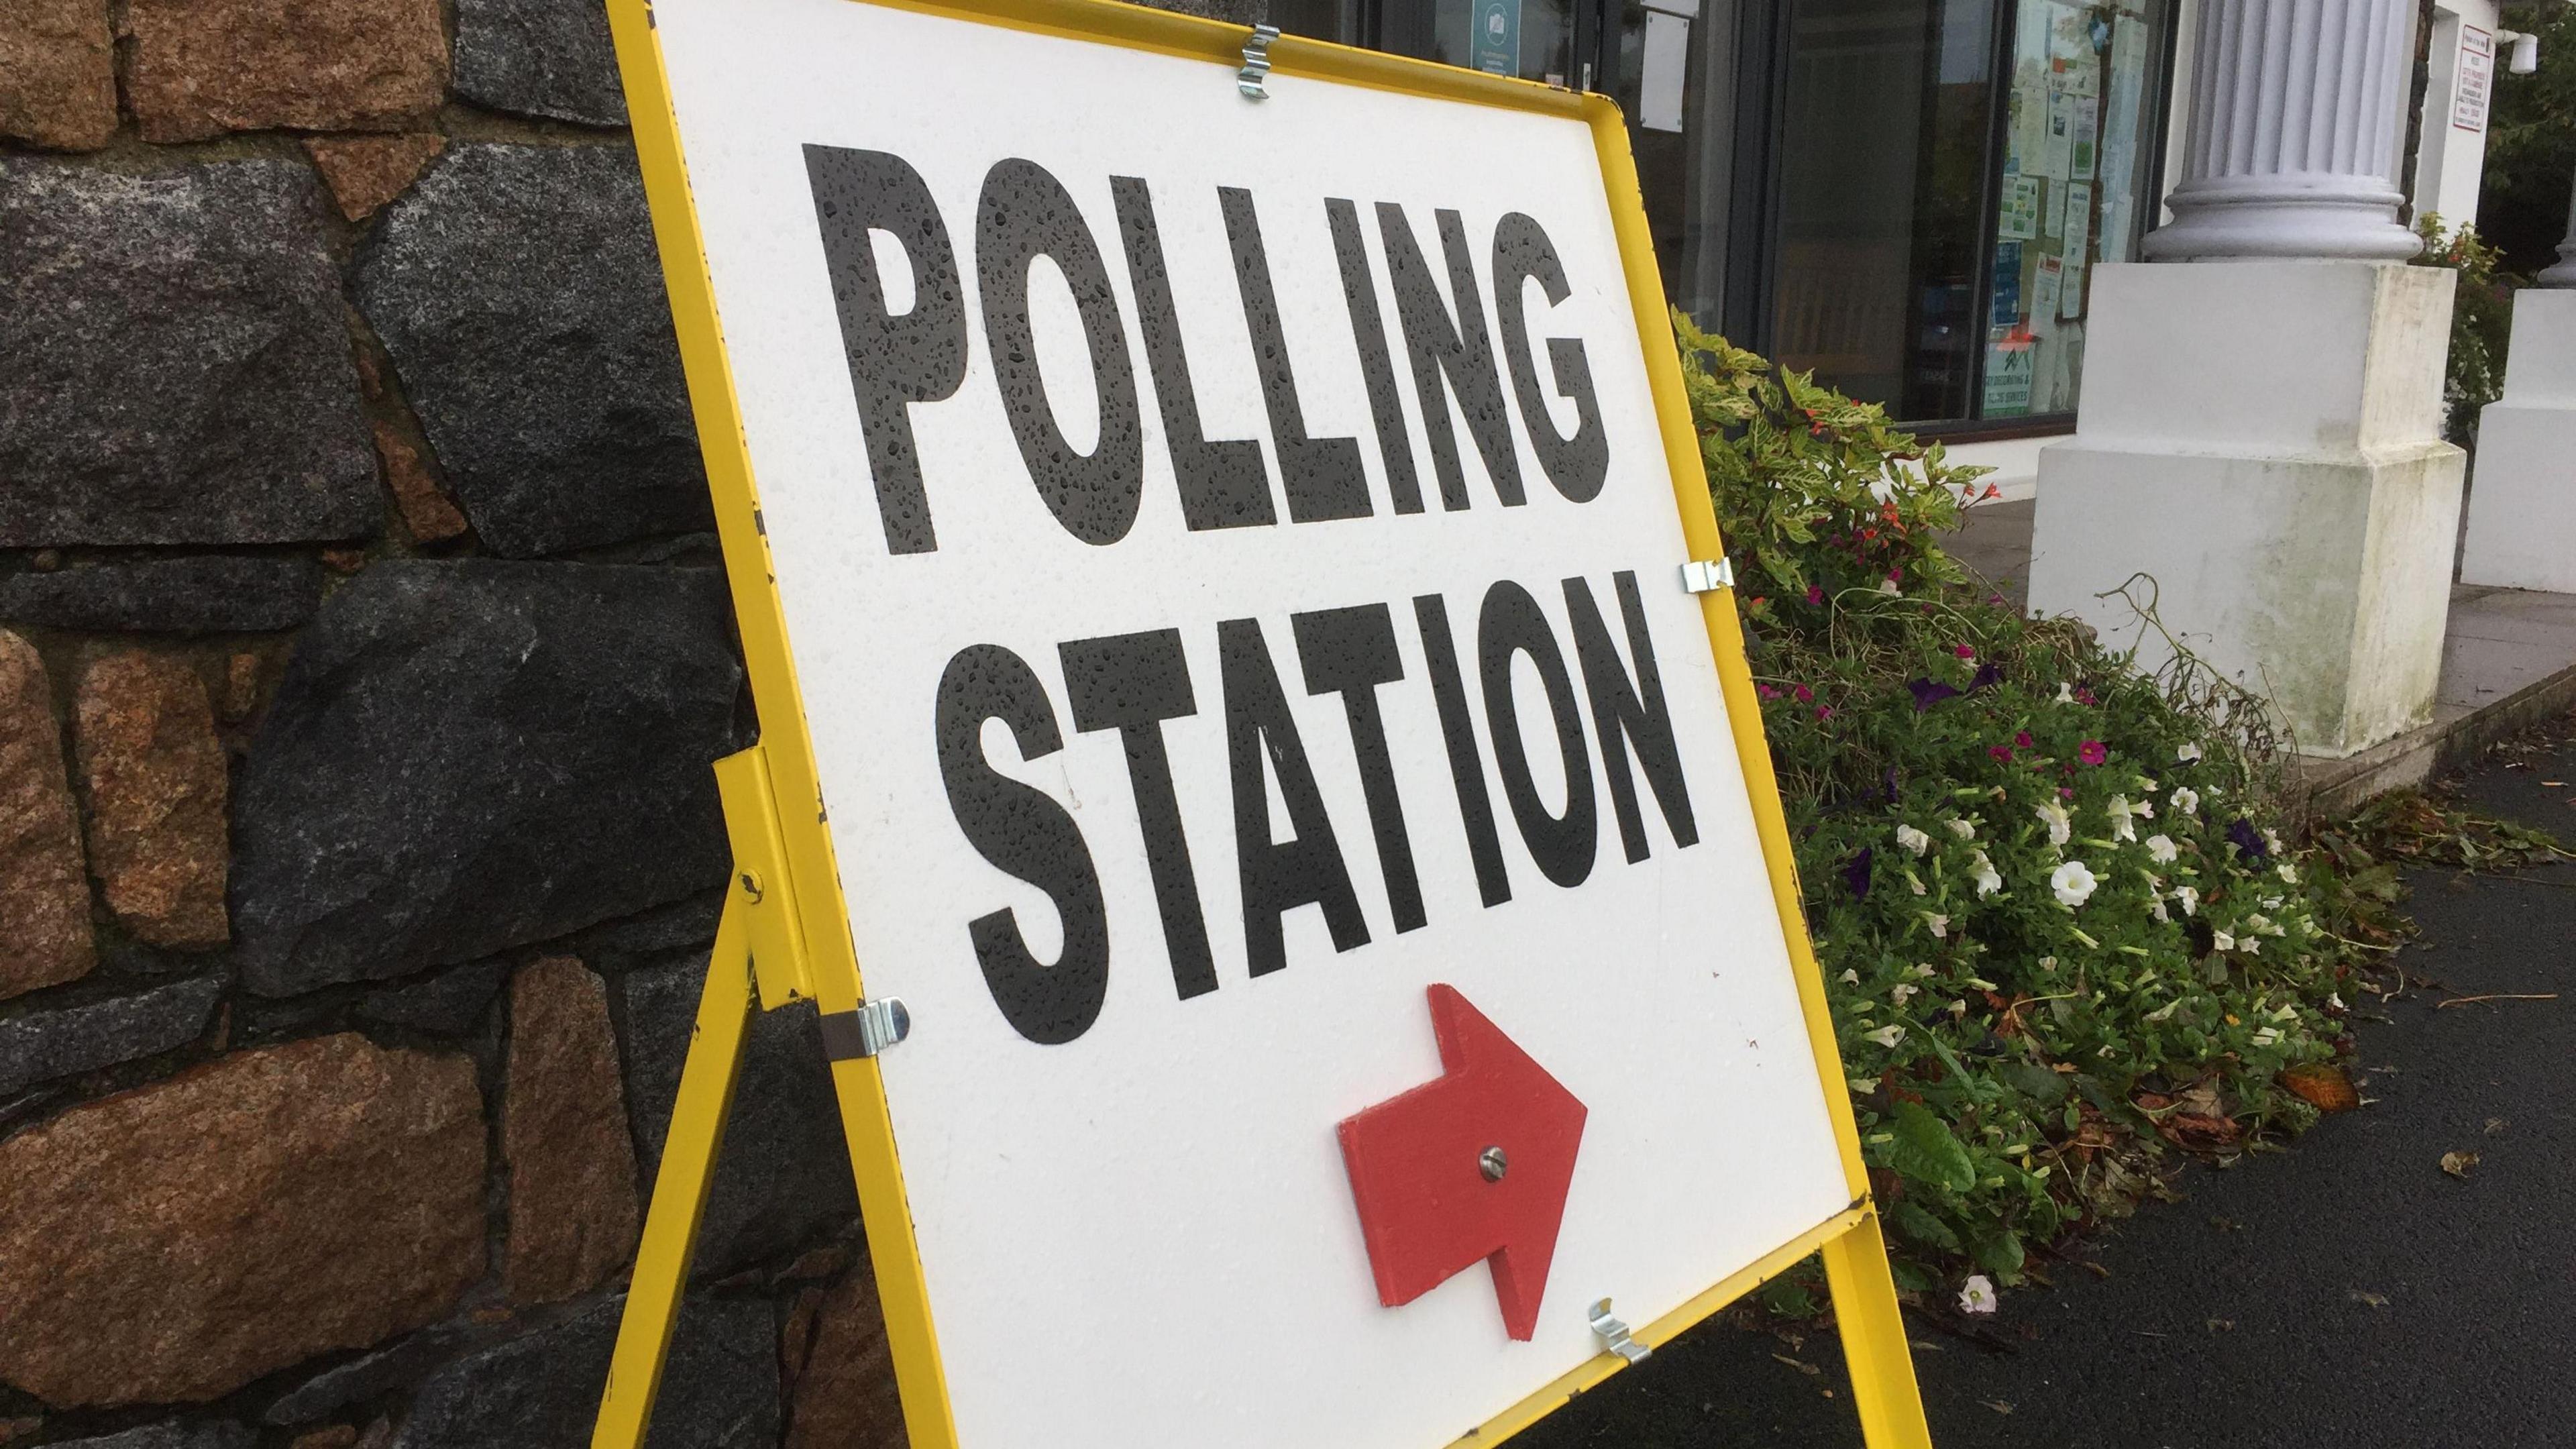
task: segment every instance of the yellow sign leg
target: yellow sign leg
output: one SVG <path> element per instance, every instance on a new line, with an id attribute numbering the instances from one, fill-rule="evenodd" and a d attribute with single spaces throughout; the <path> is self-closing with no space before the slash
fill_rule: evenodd
<path id="1" fill-rule="evenodd" d="M 1824 1244 L 1821 1251 L 1866 1445 L 1871 1449 L 1930 1449 L 1931 1442 L 1878 1219 L 1873 1211 L 1864 1214 L 1852 1227 Z"/>
<path id="2" fill-rule="evenodd" d="M 591 1449 L 640 1449 L 680 1305 L 702 1211 L 706 1201 L 754 1007 L 748 919 L 752 902 L 738 870 L 724 905 L 666 1139 L 595 1430 Z"/>

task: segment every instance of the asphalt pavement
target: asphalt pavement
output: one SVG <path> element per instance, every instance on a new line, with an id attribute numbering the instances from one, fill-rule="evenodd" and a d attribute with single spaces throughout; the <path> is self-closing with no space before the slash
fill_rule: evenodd
<path id="1" fill-rule="evenodd" d="M 1916 1361 L 1936 1445 L 1985 1449 L 2426 1449 L 2576 1446 L 2576 1016 L 2576 864 L 2562 861 L 2511 877 L 2415 873 L 2409 909 L 2424 933 L 2401 956 L 2409 975 L 2431 982 L 2382 1007 L 2360 1028 L 2363 1109 L 2327 1119 L 2283 1154 L 2251 1156 L 2228 1170 L 2194 1166 L 2175 1182 L 2183 1201 L 2153 1204 L 2079 1246 L 2104 1274 L 2061 1262 L 2052 1288 L 2009 1289 L 1991 1325 L 1994 1347 L 1915 1325 Z M 1677 1449 L 1741 1445 L 1860 1447 L 1840 1350 L 1830 1329 L 1793 1342 L 1719 1319 L 1703 1325 L 1513 1440 L 1513 1449 Z M 2576 839 L 2576 744 L 2563 739 L 2516 770 L 2494 760 L 2471 773 L 2464 790 L 2483 809 Z M 2440 1001 L 2500 993 L 2560 994 L 2557 1000 Z M 2447 1153 L 2476 1154 L 2464 1178 L 2443 1171 Z"/>

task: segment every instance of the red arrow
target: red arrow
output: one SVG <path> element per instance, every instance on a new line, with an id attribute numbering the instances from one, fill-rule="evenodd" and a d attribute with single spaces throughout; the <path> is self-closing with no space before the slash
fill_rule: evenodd
<path id="1" fill-rule="evenodd" d="M 1587 1109 L 1452 987 L 1435 983 L 1427 990 L 1445 1075 L 1341 1121 L 1337 1130 L 1381 1301 L 1389 1308 L 1407 1303 L 1481 1260 L 1489 1260 L 1507 1331 L 1516 1341 L 1532 1338 L 1564 1211 Z"/>

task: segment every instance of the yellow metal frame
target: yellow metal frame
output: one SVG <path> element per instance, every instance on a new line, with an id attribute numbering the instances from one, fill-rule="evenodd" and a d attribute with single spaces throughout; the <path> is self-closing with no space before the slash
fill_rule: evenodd
<path id="1" fill-rule="evenodd" d="M 762 742 L 716 766 L 736 862 L 594 1436 L 592 1449 L 641 1449 L 752 1012 L 810 998 L 827 1014 L 859 1007 L 862 984 L 737 403 L 650 0 L 605 0 L 703 453 Z M 1851 1110 L 1731 590 L 1702 595 L 1704 617 L 1850 1196 L 1850 1206 L 1632 1334 L 1649 1348 L 1662 1344 L 1811 1254 L 1821 1253 L 1869 1449 L 1930 1449 L 1929 1436 Z M 1724 556 L 1623 120 L 1609 98 L 1286 35 L 1269 47 L 1274 84 L 1308 78 L 1585 121 L 1594 137 L 1690 557 Z M 882 1079 L 874 1059 L 835 1061 L 832 1071 L 910 1440 L 915 1449 L 960 1449 Z M 1105 0 L 850 0 L 1208 61 L 1211 84 L 1229 84 L 1249 32 L 1240 26 Z M 1604 1351 L 1457 1440 L 1452 1449 L 1497 1444 L 1627 1364 Z"/>

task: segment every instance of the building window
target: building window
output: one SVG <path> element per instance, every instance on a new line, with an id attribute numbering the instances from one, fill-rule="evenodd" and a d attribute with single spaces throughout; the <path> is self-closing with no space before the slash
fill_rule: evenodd
<path id="1" fill-rule="evenodd" d="M 2173 0 L 1273 0 L 1282 28 L 1473 68 L 1606 92 L 1623 106 L 1669 299 L 1702 323 L 1918 427 L 1961 433 L 2070 426 L 2078 399 L 2093 266 L 2128 259 L 2154 217 Z"/>

